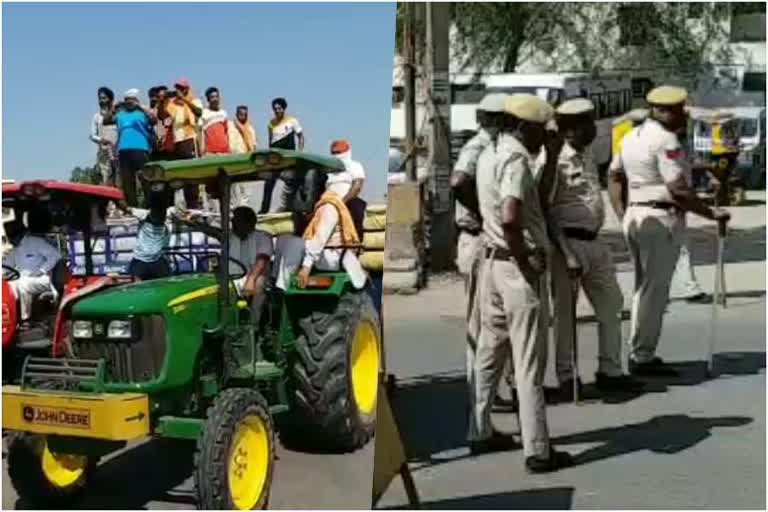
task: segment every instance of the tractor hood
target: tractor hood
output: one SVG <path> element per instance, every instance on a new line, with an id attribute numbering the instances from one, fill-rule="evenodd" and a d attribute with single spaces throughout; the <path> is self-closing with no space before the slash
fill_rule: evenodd
<path id="1" fill-rule="evenodd" d="M 161 313 L 166 310 L 171 302 L 186 295 L 190 299 L 208 296 L 214 299 L 218 288 L 214 274 L 194 274 L 147 281 L 118 286 L 92 295 L 82 299 L 75 304 L 72 309 L 72 317 L 119 316 L 141 314 Z M 189 295 L 202 290 L 201 294 Z"/>

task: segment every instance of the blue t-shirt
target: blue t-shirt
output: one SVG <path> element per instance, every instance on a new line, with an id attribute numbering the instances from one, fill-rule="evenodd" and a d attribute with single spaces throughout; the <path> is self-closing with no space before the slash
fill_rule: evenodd
<path id="1" fill-rule="evenodd" d="M 138 229 L 136 244 L 134 251 L 134 258 L 143 262 L 150 263 L 158 261 L 163 255 L 164 251 L 168 246 L 170 239 L 170 233 L 166 224 L 156 225 L 146 220 L 140 222 Z"/>
<path id="2" fill-rule="evenodd" d="M 143 111 L 137 109 L 133 111 L 119 111 L 116 116 L 116 121 L 118 132 L 118 151 L 125 150 L 137 150 L 150 151 L 150 131 L 149 120 Z"/>

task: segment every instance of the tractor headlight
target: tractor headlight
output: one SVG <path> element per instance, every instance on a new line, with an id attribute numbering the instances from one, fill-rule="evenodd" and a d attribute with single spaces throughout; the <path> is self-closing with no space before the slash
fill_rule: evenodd
<path id="1" fill-rule="evenodd" d="M 130 339 L 132 336 L 132 322 L 123 320 L 113 320 L 108 324 L 107 334 L 108 338 L 125 339 Z"/>
<path id="2" fill-rule="evenodd" d="M 74 338 L 93 338 L 93 326 L 92 321 L 78 320 L 73 322 L 72 327 L 72 334 Z"/>

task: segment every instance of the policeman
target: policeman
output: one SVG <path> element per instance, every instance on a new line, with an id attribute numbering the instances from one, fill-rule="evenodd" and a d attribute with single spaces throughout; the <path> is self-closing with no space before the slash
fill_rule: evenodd
<path id="1" fill-rule="evenodd" d="M 632 374 L 652 376 L 677 375 L 676 371 L 655 355 L 661 330 L 664 311 L 669 298 L 670 283 L 679 254 L 683 225 L 680 213 L 688 211 L 721 223 L 727 222 L 730 217 L 727 211 L 707 206 L 699 200 L 687 179 L 687 161 L 685 152 L 676 134 L 684 128 L 687 122 L 685 110 L 687 91 L 679 87 L 661 86 L 650 91 L 646 97 L 650 110 L 649 118 L 628 133 L 622 142 L 620 157 L 608 176 L 612 183 L 609 189 L 617 216 L 622 220 L 624 233 L 635 268 L 635 293 L 633 298 L 630 343 L 629 369 Z M 629 188 L 626 203 L 622 199 L 625 187 Z"/>
<path id="2" fill-rule="evenodd" d="M 456 209 L 456 225 L 458 230 L 457 253 L 456 263 L 459 271 L 465 280 L 465 291 L 467 295 L 467 377 L 470 388 L 474 387 L 473 380 L 474 357 L 479 330 L 478 311 L 474 308 L 477 270 L 480 260 L 478 256 L 481 245 L 481 219 L 478 209 L 475 176 L 479 157 L 483 150 L 489 147 L 494 150 L 495 141 L 501 126 L 506 94 L 492 93 L 483 98 L 477 111 L 479 129 L 476 135 L 465 144 L 460 152 L 451 177 L 451 185 L 457 200 Z M 497 395 L 496 404 L 511 407 Z"/>
<path id="3" fill-rule="evenodd" d="M 628 391 L 637 389 L 642 385 L 622 372 L 621 353 L 621 316 L 623 296 L 617 280 L 610 247 L 596 238 L 604 222 L 605 213 L 597 169 L 591 154 L 591 145 L 597 134 L 594 118 L 594 104 L 584 97 L 563 102 L 556 110 L 557 131 L 565 140 L 554 167 L 547 169 L 541 155 L 536 164 L 540 179 L 546 178 L 546 190 L 540 188 L 541 195 L 546 195 L 544 205 L 550 236 L 555 246 L 551 260 L 551 284 L 554 303 L 555 366 L 560 388 L 560 396 L 565 402 L 572 397 L 575 382 L 580 387 L 581 381 L 572 364 L 575 357 L 575 307 L 579 281 L 592 305 L 598 322 L 598 370 L 595 377 L 597 389 L 607 391 Z M 548 171 L 552 176 L 540 176 Z"/>
<path id="4" fill-rule="evenodd" d="M 497 144 L 496 152 L 484 151 L 478 164 L 477 187 L 485 244 L 479 279 L 478 302 L 481 318 L 481 328 L 475 362 L 475 410 L 470 420 L 476 422 L 476 431 L 470 430 L 470 447 L 474 453 L 504 449 L 511 447 L 508 438 L 494 433 L 490 421 L 492 399 L 504 365 L 511 349 L 516 388 L 518 392 L 520 425 L 526 469 L 533 473 L 552 471 L 572 463 L 571 455 L 551 449 L 546 416 L 544 391 L 542 385 L 547 353 L 546 318 L 541 315 L 542 293 L 541 280 L 550 248 L 546 226 L 530 164 L 531 154 L 537 154 L 545 140 L 545 124 L 552 116 L 552 109 L 548 104 L 534 95 L 516 94 L 508 97 L 505 103 L 505 124 Z"/>

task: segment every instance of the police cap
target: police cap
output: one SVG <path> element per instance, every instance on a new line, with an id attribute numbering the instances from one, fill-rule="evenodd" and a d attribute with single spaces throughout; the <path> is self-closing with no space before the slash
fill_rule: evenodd
<path id="1" fill-rule="evenodd" d="M 507 97 L 505 104 L 504 112 L 524 121 L 535 123 L 544 124 L 552 118 L 553 114 L 553 109 L 547 102 L 534 95 L 528 94 L 521 93 L 517 94 L 513 94 Z"/>
<path id="2" fill-rule="evenodd" d="M 494 113 L 504 113 L 505 103 L 508 95 L 503 93 L 490 93 L 485 96 L 480 103 L 478 109 L 485 112 Z"/>
<path id="3" fill-rule="evenodd" d="M 555 111 L 558 116 L 571 115 L 582 115 L 594 112 L 595 108 L 593 102 L 585 98 L 573 98 L 562 103 Z"/>
<path id="4" fill-rule="evenodd" d="M 680 104 L 684 104 L 688 96 L 687 92 L 684 88 L 673 86 L 662 85 L 653 89 L 647 94 L 646 99 L 649 104 L 661 106 L 671 106 Z"/>

